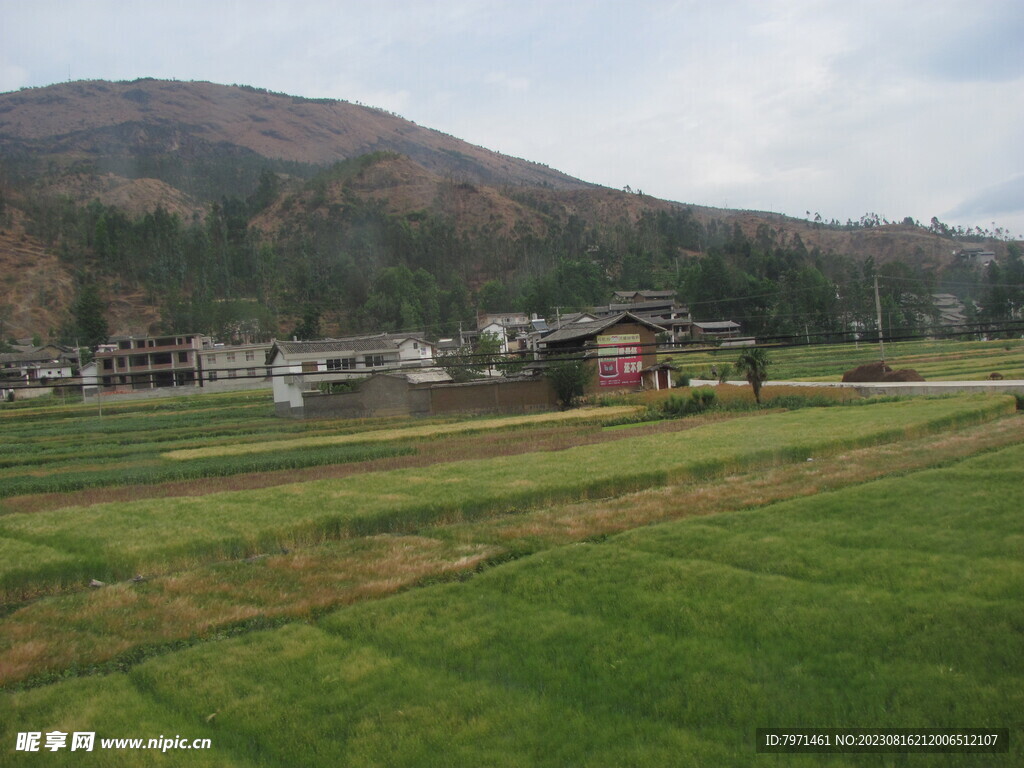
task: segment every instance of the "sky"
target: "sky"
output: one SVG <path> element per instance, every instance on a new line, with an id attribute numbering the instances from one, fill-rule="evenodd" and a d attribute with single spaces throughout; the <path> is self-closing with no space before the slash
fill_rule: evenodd
<path id="1" fill-rule="evenodd" d="M 1024 2 L 1017 0 L 378 0 L 161 0 L 0 0 L 0 93 L 71 80 L 157 78 L 247 85 L 304 97 L 340 99 L 379 107 L 488 149 L 538 162 L 590 182 L 685 203 L 856 221 L 869 212 L 890 220 L 914 219 L 1024 234 Z"/>

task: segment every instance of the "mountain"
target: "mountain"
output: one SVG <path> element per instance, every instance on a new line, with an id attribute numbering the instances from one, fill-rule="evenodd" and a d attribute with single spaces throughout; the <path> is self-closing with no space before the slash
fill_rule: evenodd
<path id="1" fill-rule="evenodd" d="M 385 111 L 338 100 L 300 98 L 246 87 L 146 79 L 129 82 L 80 81 L 0 95 L 0 149 L 6 157 L 55 161 L 71 170 L 88 163 L 99 169 L 115 169 L 132 178 L 140 170 L 152 170 L 156 158 L 174 158 L 185 165 L 230 159 L 240 164 L 260 157 L 286 163 L 320 166 L 384 150 L 404 155 L 431 172 L 478 184 L 549 187 L 555 189 L 581 189 L 593 186 L 542 165 L 493 152 L 417 124 Z"/>
<path id="2" fill-rule="evenodd" d="M 809 266 L 834 281 L 851 271 L 848 261 L 904 264 L 915 273 L 941 277 L 965 242 L 937 229 L 872 220 L 837 227 L 765 213 L 707 208 L 597 186 L 536 163 L 493 152 L 374 108 L 335 100 L 302 98 L 240 86 L 144 79 L 130 82 L 78 81 L 0 95 L 0 337 L 53 336 L 67 323 L 76 287 L 84 278 L 101 281 L 112 331 L 143 333 L 160 327 L 193 330 L 224 328 L 248 313 L 258 315 L 264 332 L 287 332 L 311 306 L 322 313 L 329 331 L 412 324 L 447 329 L 472 321 L 476 308 L 501 302 L 535 309 L 600 303 L 613 288 L 679 287 L 685 296 L 698 290 L 707 254 L 724 253 L 738 292 Z M 1007 244 L 984 241 L 1003 258 Z"/>

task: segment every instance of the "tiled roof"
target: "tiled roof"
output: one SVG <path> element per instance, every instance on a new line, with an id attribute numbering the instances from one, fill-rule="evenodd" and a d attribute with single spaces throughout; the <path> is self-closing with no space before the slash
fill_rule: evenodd
<path id="1" fill-rule="evenodd" d="M 715 321 L 713 322 L 694 322 L 693 324 L 696 328 L 711 330 L 722 330 L 740 328 L 739 324 L 732 321 Z"/>
<path id="2" fill-rule="evenodd" d="M 308 354 L 382 351 L 398 350 L 399 341 L 407 337 L 390 337 L 385 334 L 338 339 L 327 339 L 311 341 L 275 341 L 275 345 L 278 349 L 287 354 Z"/>
<path id="3" fill-rule="evenodd" d="M 596 335 L 609 328 L 622 322 L 632 322 L 647 326 L 658 332 L 666 330 L 658 325 L 645 320 L 627 312 L 623 312 L 617 315 L 600 319 L 595 321 L 572 323 L 542 338 L 542 342 L 546 344 L 583 339 Z"/>

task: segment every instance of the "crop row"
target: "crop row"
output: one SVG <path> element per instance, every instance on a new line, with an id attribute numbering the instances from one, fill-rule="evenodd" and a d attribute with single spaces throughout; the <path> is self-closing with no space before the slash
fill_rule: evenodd
<path id="1" fill-rule="evenodd" d="M 991 371 L 998 371 L 1008 378 L 1024 378 L 1024 342 L 1017 340 L 994 341 L 990 342 L 941 340 L 886 343 L 887 363 L 894 368 L 915 368 L 928 378 L 951 378 L 965 375 L 973 379 L 984 379 Z M 839 380 L 846 370 L 877 360 L 877 344 L 851 344 L 771 349 L 769 354 L 773 362 L 769 369 L 770 378 L 781 380 Z M 690 377 L 707 376 L 713 364 L 720 368 L 735 361 L 739 353 L 734 349 L 674 353 L 673 359 Z"/>
<path id="2" fill-rule="evenodd" d="M 409 531 L 440 520 L 465 519 L 512 512 L 555 502 L 615 495 L 685 479 L 716 475 L 745 466 L 803 460 L 820 454 L 992 419 L 1013 412 L 1016 402 L 1010 397 L 961 397 L 935 400 L 921 399 L 856 408 L 812 409 L 740 419 L 676 433 L 630 438 L 611 443 L 582 446 L 555 453 L 541 452 L 376 473 L 193 498 L 148 499 L 130 503 L 111 503 L 32 514 L 12 514 L 0 519 L 0 586 L 8 596 L 81 583 L 91 578 L 109 581 L 192 563 L 239 557 L 354 535 Z"/>
<path id="3" fill-rule="evenodd" d="M 408 445 L 393 444 L 389 445 L 345 445 L 275 452 L 269 454 L 211 457 L 189 462 L 163 462 L 141 461 L 136 464 L 123 464 L 107 469 L 100 468 L 56 473 L 14 475 L 4 476 L 0 491 L 0 498 L 26 494 L 51 493 L 63 493 L 90 488 L 138 485 L 221 477 L 244 473 L 267 472 L 335 464 L 362 462 L 392 456 L 407 455 L 416 451 Z"/>
<path id="4" fill-rule="evenodd" d="M 640 409 L 636 406 L 626 405 L 595 408 L 584 408 L 568 411 L 461 421 L 449 424 L 419 424 L 414 426 L 298 438 L 271 443 L 262 442 L 236 443 L 224 446 L 170 451 L 163 454 L 165 458 L 184 460 L 217 456 L 239 455 L 273 450 L 309 448 L 350 443 L 362 443 L 425 438 L 439 438 L 448 435 L 534 427 L 554 423 L 560 424 L 598 422 L 606 422 L 636 414 Z"/>
<path id="5" fill-rule="evenodd" d="M 1024 664 L 1018 643 L 1022 614 L 1019 513 L 1014 475 L 1024 451 L 1017 447 L 959 464 L 750 511 L 717 515 L 634 530 L 598 543 L 560 548 L 492 569 L 467 582 L 439 585 L 332 612 L 319 620 L 206 644 L 146 661 L 126 673 L 73 680 L 0 698 L 0 738 L 12 746 L 19 731 L 95 731 L 98 738 L 168 734 L 211 739 L 212 749 L 187 753 L 189 766 L 375 765 L 518 766 L 698 765 L 883 764 L 844 756 L 774 759 L 756 752 L 756 726 L 882 724 L 888 728 L 1015 724 L 1024 708 Z M 889 764 L 1016 766 L 1024 760 L 1024 747 L 1014 731 L 1006 753 L 933 755 Z M 52 757 L 73 766 L 98 756 L 65 752 Z M 122 753 L 105 757 L 121 765 L 143 758 Z"/>

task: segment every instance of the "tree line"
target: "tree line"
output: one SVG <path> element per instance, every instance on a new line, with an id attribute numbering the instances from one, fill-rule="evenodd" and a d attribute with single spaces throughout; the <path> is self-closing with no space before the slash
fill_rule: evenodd
<path id="1" fill-rule="evenodd" d="M 959 260 L 940 271 L 809 249 L 798 236 L 762 223 L 752 237 L 718 219 L 702 224 L 689 209 L 647 210 L 636 219 L 594 222 L 563 213 L 551 199 L 521 189 L 509 194 L 538 213 L 544 227 L 462 226 L 445 208 L 392 214 L 383 202 L 354 194 L 344 183 L 384 156 L 378 155 L 341 162 L 285 190 L 277 172 L 267 167 L 252 179 L 245 196 L 223 196 L 208 205 L 204 215 L 185 219 L 160 207 L 139 217 L 98 201 L 79 206 L 66 199 L 25 193 L 17 198 L 31 233 L 54 246 L 85 284 L 96 278 L 116 292 L 142 288 L 161 312 L 163 333 L 204 332 L 223 338 L 327 333 L 417 330 L 437 339 L 474 326 L 477 311 L 523 311 L 549 317 L 608 303 L 613 289 L 672 289 L 696 320 L 735 320 L 749 336 L 838 337 L 853 328 L 874 329 L 876 314 L 873 286 L 878 279 L 884 326 L 923 331 L 937 323 L 931 293 L 948 291 L 966 300 L 970 319 L 993 321 L 1018 317 L 1024 301 L 1024 269 L 1018 244 L 1008 245 L 1008 258 L 983 270 Z M 252 225 L 255 218 L 273 204 L 287 223 L 272 237 Z"/>

